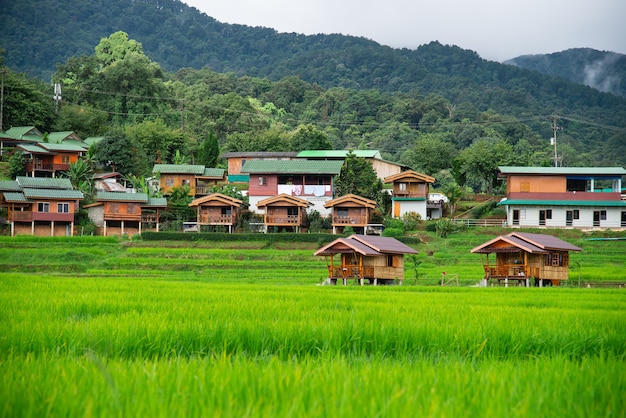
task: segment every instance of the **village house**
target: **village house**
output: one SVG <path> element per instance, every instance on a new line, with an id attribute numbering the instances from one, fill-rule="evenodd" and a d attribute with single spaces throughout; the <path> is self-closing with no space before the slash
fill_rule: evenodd
<path id="1" fill-rule="evenodd" d="M 263 220 L 265 233 L 269 230 L 287 230 L 299 233 L 306 219 L 306 210 L 311 204 L 308 200 L 294 196 L 285 194 L 281 194 L 257 202 L 257 208 L 263 211 Z"/>
<path id="2" fill-rule="evenodd" d="M 495 283 L 508 285 L 509 283 L 527 286 L 533 285 L 544 286 L 558 285 L 569 278 L 569 251 L 580 252 L 580 248 L 550 235 L 530 233 L 513 232 L 507 235 L 497 237 L 471 250 L 471 252 L 483 255 L 483 265 L 485 274 L 483 284 Z M 489 258 L 490 254 L 495 254 L 495 260 Z"/>
<path id="3" fill-rule="evenodd" d="M 26 174 L 32 177 L 56 177 L 60 172 L 69 171 L 70 165 L 77 162 L 87 151 L 87 149 L 74 143 L 58 143 L 43 142 L 34 144 L 23 144 L 19 145 L 15 148 L 15 152 L 23 152 L 26 162 Z"/>
<path id="4" fill-rule="evenodd" d="M 83 198 L 82 192 L 73 189 L 69 179 L 61 178 L 46 178 L 19 176 L 13 181 L 0 181 L 0 190 L 1 196 L 0 205 L 8 208 L 8 215 L 7 220 L 10 224 L 11 236 L 20 235 L 49 236 L 74 236 L 74 220 L 79 208 L 79 203 Z"/>
<path id="5" fill-rule="evenodd" d="M 242 168 L 247 161 L 258 160 L 270 161 L 287 160 L 291 160 L 296 158 L 298 152 L 225 152 L 219 156 L 227 160 L 228 183 L 249 183 L 250 177 L 248 173 L 242 173 Z"/>
<path id="6" fill-rule="evenodd" d="M 406 214 L 413 213 L 418 214 L 423 219 L 431 219 L 440 218 L 443 213 L 443 203 L 440 201 L 428 201 L 429 185 L 436 181 L 433 177 L 410 170 L 384 178 L 384 183 L 393 183 L 392 196 L 392 217 L 399 218 Z"/>
<path id="7" fill-rule="evenodd" d="M 233 232 L 239 221 L 242 207 L 248 205 L 241 200 L 219 193 L 215 193 L 210 195 L 195 199 L 188 206 L 197 208 L 197 225 L 202 226 L 223 227 L 227 228 L 229 233 Z"/>
<path id="8" fill-rule="evenodd" d="M 159 230 L 159 211 L 167 207 L 166 198 L 150 198 L 146 193 L 133 193 L 97 191 L 95 198 L 96 202 L 85 206 L 89 217 L 99 229 L 99 235 L 105 236 L 126 234 L 130 236 L 141 233 L 145 229 Z"/>
<path id="9" fill-rule="evenodd" d="M 203 196 L 209 194 L 212 187 L 225 182 L 226 178 L 224 169 L 214 168 L 207 168 L 203 165 L 173 164 L 155 164 L 152 171 L 152 174 L 159 177 L 160 192 L 164 195 L 170 195 L 174 187 L 188 186 L 190 189 L 189 196 Z"/>
<path id="10" fill-rule="evenodd" d="M 375 201 L 352 194 L 348 194 L 326 202 L 324 206 L 331 209 L 331 213 L 333 234 L 342 233 L 346 227 L 350 226 L 355 233 L 366 234 L 367 227 L 371 224 L 372 211 L 376 208 L 377 204 Z"/>
<path id="11" fill-rule="evenodd" d="M 396 280 L 401 282 L 404 278 L 404 254 L 417 254 L 417 251 L 399 241 L 394 238 L 375 236 L 358 235 L 354 234 L 346 238 L 339 238 L 317 250 L 313 255 L 318 256 L 324 256 L 327 262 L 328 274 L 328 283 L 337 285 L 338 281 L 345 285 L 349 279 L 357 280 L 359 284 L 363 285 L 365 280 L 371 285 L 386 284 L 394 284 Z M 339 260 L 334 259 L 339 254 Z"/>
<path id="12" fill-rule="evenodd" d="M 5 153 L 7 149 L 11 149 L 22 144 L 33 144 L 41 141 L 43 134 L 33 126 L 26 126 L 24 127 L 13 127 L 4 132 L 0 132 L 0 157 Z"/>
<path id="13" fill-rule="evenodd" d="M 506 209 L 508 226 L 517 227 L 560 227 L 583 228 L 626 228 L 626 197 L 622 192 L 622 177 L 626 175 L 626 169 L 618 167 L 518 167 L 500 166 L 500 178 L 506 179 L 506 198 L 498 203 Z"/>
<path id="14" fill-rule="evenodd" d="M 274 196 L 281 195 L 291 196 L 306 200 L 312 205 L 312 209 L 317 211 L 324 216 L 329 215 L 330 209 L 323 207 L 325 203 L 332 199 L 333 193 L 333 178 L 339 174 L 343 164 L 343 160 L 331 161 L 296 160 L 252 160 L 245 163 L 242 172 L 250 175 L 248 196 L 251 211 L 260 213 L 259 203 Z"/>

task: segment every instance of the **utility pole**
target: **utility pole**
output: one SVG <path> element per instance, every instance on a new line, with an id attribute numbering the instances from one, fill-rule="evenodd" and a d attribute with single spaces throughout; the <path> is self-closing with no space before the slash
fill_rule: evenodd
<path id="1" fill-rule="evenodd" d="M 0 132 L 3 132 L 3 115 L 4 93 L 4 80 L 5 70 L 3 66 L 2 68 L 0 68 L 1 83 L 0 92 Z"/>
<path id="2" fill-rule="evenodd" d="M 557 125 L 557 121 L 559 117 L 555 115 L 550 118 L 553 120 L 553 137 L 549 140 L 551 140 L 551 145 L 554 145 L 554 167 L 558 167 L 557 145 L 557 131 L 562 130 L 562 128 L 558 126 Z"/>

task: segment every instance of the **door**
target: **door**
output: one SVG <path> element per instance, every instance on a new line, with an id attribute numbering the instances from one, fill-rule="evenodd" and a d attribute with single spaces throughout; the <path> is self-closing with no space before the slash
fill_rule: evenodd
<path id="1" fill-rule="evenodd" d="M 600 211 L 594 211 L 593 214 L 593 226 L 596 227 L 600 226 Z"/>
<path id="2" fill-rule="evenodd" d="M 566 226 L 572 226 L 573 224 L 573 212 L 572 210 L 568 210 L 567 212 L 566 210 Z"/>
<path id="3" fill-rule="evenodd" d="M 393 216 L 396 218 L 400 217 L 400 202 L 396 201 L 394 202 L 393 203 L 393 208 L 394 208 L 393 212 Z"/>
<path id="4" fill-rule="evenodd" d="M 621 225 L 622 227 L 626 227 L 626 211 L 622 211 L 621 214 Z"/>
<path id="5" fill-rule="evenodd" d="M 517 209 L 516 209 L 514 210 L 513 211 L 513 225 L 519 225 L 520 213 L 521 212 Z"/>

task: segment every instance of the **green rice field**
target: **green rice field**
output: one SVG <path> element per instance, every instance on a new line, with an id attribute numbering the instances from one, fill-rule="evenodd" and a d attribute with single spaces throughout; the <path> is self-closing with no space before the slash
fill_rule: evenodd
<path id="1" fill-rule="evenodd" d="M 626 288 L 578 288 L 579 277 L 584 282 L 624 281 L 625 241 L 588 241 L 582 236 L 567 239 L 584 250 L 571 256 L 570 284 L 552 288 L 474 287 L 482 272 L 480 258 L 468 250 L 488 239 L 488 230 L 442 241 L 426 235 L 418 245 L 417 278 L 413 264 L 407 260 L 405 283 L 401 286 L 320 286 L 325 274 L 324 259 L 311 256 L 317 244 L 249 242 L 150 242 L 97 238 L 50 239 L 0 238 L 0 417 L 46 417 L 69 416 L 118 417 L 144 416 L 165 417 L 292 417 L 378 416 L 491 417 L 626 417 Z M 459 274 L 460 285 L 443 287 L 437 285 L 441 271 Z"/>

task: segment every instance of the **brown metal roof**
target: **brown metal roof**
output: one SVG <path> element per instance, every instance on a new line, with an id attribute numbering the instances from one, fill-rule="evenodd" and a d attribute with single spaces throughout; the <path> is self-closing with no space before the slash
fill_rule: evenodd
<path id="1" fill-rule="evenodd" d="M 345 238 L 340 238 L 321 248 L 313 254 L 316 255 L 329 255 L 341 253 L 356 252 L 368 256 L 378 256 L 386 254 L 417 254 L 417 251 L 393 238 L 376 236 L 360 235 L 355 234 Z"/>
<path id="2" fill-rule="evenodd" d="M 582 249 L 553 236 L 542 234 L 535 234 L 527 233 L 513 232 L 507 235 L 497 237 L 471 250 L 472 253 L 500 253 L 522 251 L 538 254 L 547 253 L 551 251 L 580 251 Z"/>

